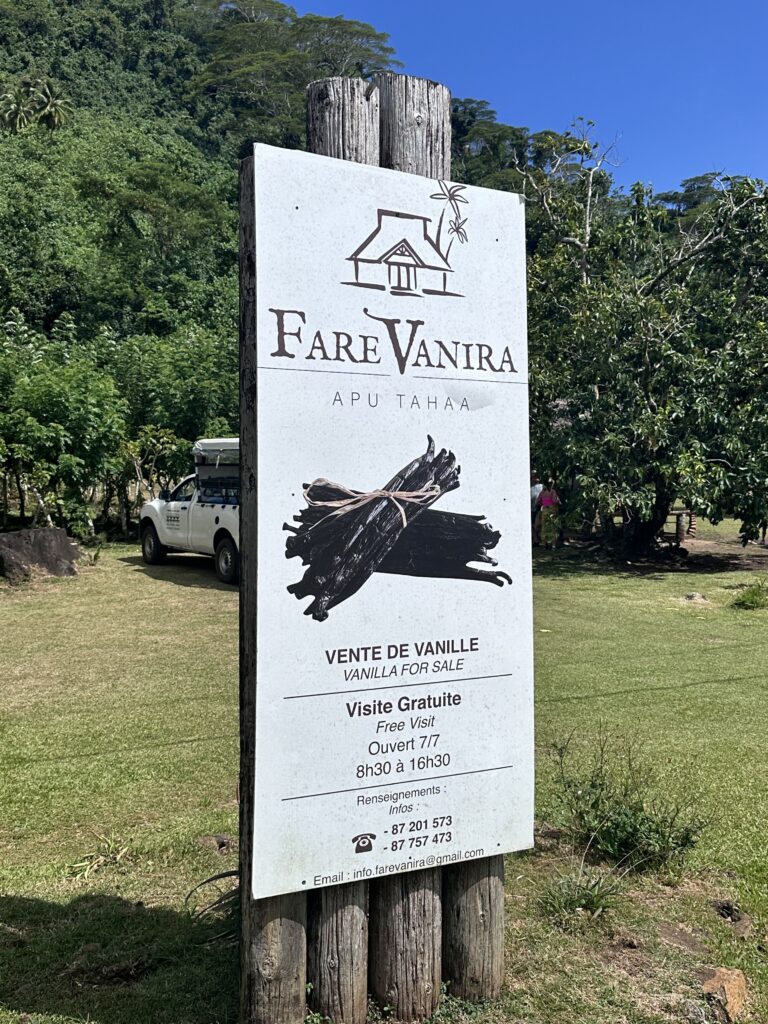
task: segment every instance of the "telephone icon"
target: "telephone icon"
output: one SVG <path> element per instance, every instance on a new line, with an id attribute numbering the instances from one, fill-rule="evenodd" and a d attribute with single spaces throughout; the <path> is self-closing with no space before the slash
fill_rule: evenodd
<path id="1" fill-rule="evenodd" d="M 371 833 L 364 833 L 354 837 L 350 840 L 355 844 L 355 853 L 367 853 L 372 851 L 372 841 L 376 839 L 376 835 Z"/>

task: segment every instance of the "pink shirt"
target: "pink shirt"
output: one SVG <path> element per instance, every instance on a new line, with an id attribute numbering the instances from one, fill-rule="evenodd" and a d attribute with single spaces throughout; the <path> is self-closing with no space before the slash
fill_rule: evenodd
<path id="1" fill-rule="evenodd" d="M 541 507 L 551 507 L 556 505 L 558 501 L 557 495 L 554 491 L 550 492 L 543 491 L 539 497 L 539 503 Z"/>

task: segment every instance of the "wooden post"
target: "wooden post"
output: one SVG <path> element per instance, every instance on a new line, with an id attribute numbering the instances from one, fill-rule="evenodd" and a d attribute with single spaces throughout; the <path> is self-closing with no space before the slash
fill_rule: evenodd
<path id="1" fill-rule="evenodd" d="M 240 536 L 241 569 L 240 614 L 240 812 L 239 857 L 241 906 L 241 961 L 240 1024 L 302 1024 L 306 1014 L 306 893 L 296 893 L 255 901 L 251 896 L 255 746 L 256 656 L 256 476 L 256 399 L 255 278 L 254 168 L 252 156 L 242 162 L 240 180 L 240 370 L 241 475 Z"/>
<path id="2" fill-rule="evenodd" d="M 504 979 L 504 857 L 498 856 L 460 863 L 443 869 L 443 976 L 447 983 L 449 994 L 472 1002 L 498 998 Z"/>
<path id="3" fill-rule="evenodd" d="M 374 85 L 360 78 L 336 77 L 311 82 L 307 88 L 307 147 L 313 153 L 376 166 L 379 164 L 379 104 L 378 91 Z"/>
<path id="4" fill-rule="evenodd" d="M 373 77 L 378 87 L 381 116 L 380 129 L 381 147 L 380 164 L 384 167 L 443 180 L 450 179 L 451 163 L 451 99 L 449 90 L 441 84 L 423 79 L 390 73 L 381 73 Z"/>
<path id="5" fill-rule="evenodd" d="M 372 994 L 381 1004 L 390 1006 L 394 1019 L 401 1021 L 419 1021 L 432 1016 L 438 1009 L 441 991 L 441 872 L 438 868 L 385 877 L 371 886 L 371 904 L 370 981 Z M 379 90 L 381 166 L 438 179 L 450 178 L 451 102 L 446 86 L 413 77 L 386 73 L 373 77 Z"/>
<path id="6" fill-rule="evenodd" d="M 308 960 L 307 977 L 310 984 L 308 1000 L 312 1009 L 339 1024 L 364 1024 L 367 1014 L 368 968 L 368 882 L 355 882 L 318 890 L 310 894 L 308 906 Z M 307 88 L 307 138 L 310 151 L 318 154 L 376 166 L 379 162 L 379 103 L 377 87 L 362 79 L 338 77 L 311 82 Z"/>
<path id="7" fill-rule="evenodd" d="M 498 996 L 504 975 L 504 914 L 503 857 L 496 856 L 458 865 L 448 873 L 442 894 L 442 917 L 443 939 L 442 972 L 451 993 L 469 1000 L 491 999 Z M 381 166 L 444 180 L 451 179 L 451 99 L 449 90 L 441 84 L 408 76 L 385 73 L 374 77 L 379 90 L 381 125 Z M 397 876 L 377 883 L 371 894 L 373 932 L 387 914 L 398 915 Z M 402 989 L 407 979 L 393 977 L 372 988 L 377 998 Z M 433 870 L 409 875 L 415 887 L 421 878 L 426 891 L 431 891 Z M 432 1010 L 423 1014 L 429 1017 L 437 1008 L 440 992 L 440 966 L 432 974 L 437 980 L 432 993 Z M 396 1015 L 408 1020 L 417 1019 L 422 1009 L 413 1017 L 407 1017 L 407 1006 L 396 1008 Z M 414 932 L 411 941 L 428 949 L 423 935 Z M 375 959 L 377 936 L 372 941 L 370 958 Z M 401 961 L 395 958 L 390 967 L 396 971 Z M 436 901 L 441 899 L 438 887 Z"/>
<path id="8" fill-rule="evenodd" d="M 389 1006 L 393 1020 L 410 1022 L 424 1020 L 432 1016 L 438 1008 L 441 990 L 441 873 L 439 868 L 393 875 L 371 884 L 371 903 L 370 982 L 372 994 L 382 1006 Z"/>
<path id="9" fill-rule="evenodd" d="M 307 979 L 310 984 L 308 998 L 310 1007 L 324 1017 L 328 1017 L 336 1024 L 364 1024 L 367 1016 L 368 972 L 368 882 L 355 882 L 311 891 L 308 895 L 308 956 Z"/>

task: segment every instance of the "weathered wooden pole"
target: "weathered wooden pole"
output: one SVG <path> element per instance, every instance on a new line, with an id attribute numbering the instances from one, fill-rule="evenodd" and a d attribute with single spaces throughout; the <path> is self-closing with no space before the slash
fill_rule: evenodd
<path id="1" fill-rule="evenodd" d="M 368 972 L 368 882 L 360 881 L 310 892 L 308 907 L 308 955 L 307 978 L 309 985 L 308 1003 L 314 1010 L 338 1024 L 364 1024 L 367 1014 Z M 309 150 L 318 154 L 376 166 L 379 162 L 379 114 L 378 91 L 374 85 L 360 78 L 329 78 L 310 83 L 307 89 L 307 137 Z"/>
<path id="2" fill-rule="evenodd" d="M 422 1021 L 432 1016 L 439 1006 L 441 991 L 441 872 L 438 868 L 389 876 L 371 884 L 370 957 L 370 985 L 373 996 L 383 1006 L 390 1006 L 393 1020 L 409 1022 Z"/>
<path id="3" fill-rule="evenodd" d="M 308 955 L 307 978 L 309 984 L 308 1003 L 313 1010 L 339 1024 L 364 1024 L 367 1016 L 368 996 L 368 883 L 356 882 L 312 891 L 308 895 Z"/>
<path id="4" fill-rule="evenodd" d="M 252 156 L 242 161 L 240 180 L 240 371 L 241 489 L 240 522 L 241 582 L 240 601 L 240 809 L 239 860 L 241 903 L 241 959 L 240 1024 L 302 1024 L 306 1014 L 306 894 L 301 892 L 256 900 L 251 897 L 255 747 L 256 663 L 256 557 L 257 553 L 256 424 L 256 314 L 254 167 Z"/>
<path id="5" fill-rule="evenodd" d="M 410 76 L 388 73 L 373 76 L 379 91 L 380 117 L 380 165 L 384 167 L 437 179 L 450 179 L 451 161 L 451 97 L 448 88 L 438 83 Z"/>
<path id="6" fill-rule="evenodd" d="M 450 994 L 468 1001 L 479 1001 L 498 998 L 504 981 L 504 858 L 499 856 L 462 862 L 443 869 L 443 974 Z"/>
<path id="7" fill-rule="evenodd" d="M 385 877 L 371 884 L 370 982 L 372 994 L 381 1004 L 390 1006 L 397 1021 L 420 1021 L 432 1016 L 438 1008 L 441 991 L 441 870 L 435 868 Z M 448 179 L 450 175 L 451 145 L 451 94 L 445 86 L 422 79 L 387 73 L 373 77 L 379 90 L 381 166 L 437 179 Z"/>
<path id="8" fill-rule="evenodd" d="M 360 78 L 336 77 L 311 82 L 307 88 L 307 140 L 309 151 L 318 154 L 375 166 L 379 165 L 379 98 L 376 86 Z"/>
<path id="9" fill-rule="evenodd" d="M 445 871 L 441 898 L 439 869 L 402 876 L 404 888 L 398 886 L 398 876 L 376 883 L 372 890 L 372 963 L 381 944 L 377 929 L 392 929 L 387 917 L 399 915 L 398 899 L 405 909 L 420 887 L 431 896 L 424 904 L 426 916 L 423 928 L 439 927 L 442 915 L 442 977 L 448 984 L 451 993 L 471 1001 L 497 998 L 504 978 L 504 864 L 501 855 L 460 864 Z M 438 83 L 412 77 L 387 73 L 374 76 L 379 92 L 381 127 L 381 166 L 443 180 L 451 179 L 451 101 L 449 89 Z M 430 973 L 436 980 L 429 1000 L 398 1007 L 391 994 L 407 990 L 407 969 L 402 958 L 395 957 L 386 969 L 394 973 L 385 980 L 382 966 L 371 972 L 373 994 L 381 1000 L 386 997 L 401 1018 L 409 1020 L 431 1015 L 437 1007 L 440 993 L 440 967 Z M 425 934 L 413 934 L 410 941 L 428 950 Z"/>

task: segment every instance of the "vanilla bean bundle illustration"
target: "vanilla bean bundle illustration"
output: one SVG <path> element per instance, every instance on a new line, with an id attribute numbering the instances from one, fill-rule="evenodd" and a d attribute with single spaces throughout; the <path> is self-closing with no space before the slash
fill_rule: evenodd
<path id="1" fill-rule="evenodd" d="M 445 512 L 429 507 L 445 493 L 459 487 L 459 471 L 454 454 L 443 449 L 437 455 L 431 436 L 425 453 L 412 461 L 379 490 L 364 493 L 321 478 L 303 486 L 307 506 L 294 517 L 299 526 L 283 525 L 291 534 L 286 541 L 286 558 L 299 557 L 307 568 L 302 579 L 287 589 L 298 598 L 314 596 L 305 613 L 322 622 L 331 608 L 352 596 L 374 572 L 441 578 L 480 579 L 502 586 L 512 580 L 506 573 L 473 568 L 468 562 L 498 563 L 486 553 L 497 545 L 501 535 L 485 521 L 485 517 Z"/>

